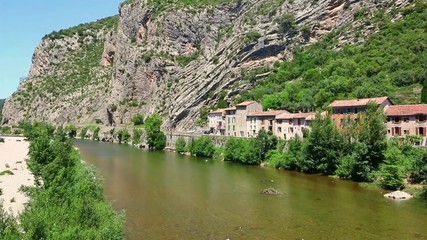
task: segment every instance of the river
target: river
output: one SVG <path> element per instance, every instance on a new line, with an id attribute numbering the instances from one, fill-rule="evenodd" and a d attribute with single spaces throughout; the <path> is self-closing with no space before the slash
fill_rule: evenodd
<path id="1" fill-rule="evenodd" d="M 424 239 L 427 235 L 427 201 L 417 199 L 397 202 L 383 198 L 381 190 L 364 188 L 355 183 L 322 176 L 304 174 L 254 166 L 247 166 L 231 163 L 185 156 L 170 152 L 151 152 L 121 145 L 78 140 L 74 143 L 80 150 L 83 160 L 96 166 L 104 180 L 104 192 L 116 210 L 125 210 L 126 214 L 126 239 L 280 239 Z M 259 192 L 268 187 L 278 188 L 284 195 L 263 195 Z"/>

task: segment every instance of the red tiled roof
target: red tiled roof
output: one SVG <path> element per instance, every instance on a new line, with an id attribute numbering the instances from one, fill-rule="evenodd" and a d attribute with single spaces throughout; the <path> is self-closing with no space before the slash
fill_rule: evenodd
<path id="1" fill-rule="evenodd" d="M 389 106 L 386 110 L 385 112 L 386 116 L 409 116 L 414 115 L 423 114 L 427 115 L 427 104 L 419 104 L 417 105 L 399 105 Z"/>
<path id="2" fill-rule="evenodd" d="M 287 113 L 289 112 L 281 114 L 275 118 L 278 119 L 294 119 L 303 118 L 308 120 L 312 120 L 314 119 L 316 114 L 314 112 L 300 113 Z"/>
<path id="3" fill-rule="evenodd" d="M 344 100 L 336 100 L 329 105 L 329 107 L 348 107 L 365 106 L 370 102 L 374 102 L 378 104 L 382 104 L 383 103 L 387 100 L 389 100 L 388 97 L 380 97 L 378 98 L 370 98 L 362 99 Z"/>
<path id="4" fill-rule="evenodd" d="M 222 110 L 226 111 L 229 111 L 236 110 L 236 107 L 230 107 L 229 108 L 225 108 Z"/>
<path id="5" fill-rule="evenodd" d="M 236 105 L 236 107 L 239 106 L 247 106 L 252 104 L 256 102 L 254 101 L 245 101 L 243 102 L 242 102 Z"/>
<path id="6" fill-rule="evenodd" d="M 285 110 L 274 110 L 270 111 L 258 112 L 253 112 L 248 114 L 248 117 L 257 117 L 264 116 L 269 117 L 276 116 L 283 113 L 289 113 Z"/>
<path id="7" fill-rule="evenodd" d="M 209 114 L 220 114 L 224 113 L 226 109 L 224 107 L 223 109 L 219 109 L 211 111 Z"/>

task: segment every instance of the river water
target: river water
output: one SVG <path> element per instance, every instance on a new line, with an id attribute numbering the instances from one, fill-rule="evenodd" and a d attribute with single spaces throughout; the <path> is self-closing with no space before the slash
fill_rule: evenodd
<path id="1" fill-rule="evenodd" d="M 150 152 L 121 145 L 78 140 L 74 143 L 80 150 L 83 160 L 96 166 L 104 180 L 104 192 L 116 210 L 124 210 L 126 214 L 126 239 L 282 239 L 427 239 L 427 201 L 416 199 L 398 202 L 383 198 L 384 191 L 362 188 L 358 184 L 322 176 L 308 175 L 255 166 L 246 166 L 225 162 L 179 155 L 172 152 Z M 284 195 L 260 195 L 261 190 L 270 187 L 279 189 Z"/>

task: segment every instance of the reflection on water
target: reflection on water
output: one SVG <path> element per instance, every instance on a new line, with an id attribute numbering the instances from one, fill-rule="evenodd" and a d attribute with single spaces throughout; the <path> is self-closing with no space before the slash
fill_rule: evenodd
<path id="1" fill-rule="evenodd" d="M 401 202 L 395 202 L 383 198 L 381 191 L 361 188 L 355 183 L 319 176 L 289 172 L 255 166 L 246 166 L 230 163 L 184 156 L 169 152 L 151 152 L 113 144 L 84 141 L 76 141 L 76 145 L 80 150 L 83 160 L 96 166 L 104 179 L 104 191 L 107 198 L 113 201 L 113 205 L 116 210 L 126 210 L 126 235 L 128 239 L 292 239 L 421 239 L 427 236 L 427 202 L 417 199 Z M 260 191 L 269 187 L 277 188 L 285 194 L 276 196 L 260 195 Z"/>

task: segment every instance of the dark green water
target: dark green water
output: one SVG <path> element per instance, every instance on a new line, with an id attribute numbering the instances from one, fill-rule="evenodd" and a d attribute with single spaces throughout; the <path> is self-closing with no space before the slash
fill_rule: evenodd
<path id="1" fill-rule="evenodd" d="M 112 201 L 116 210 L 126 210 L 126 239 L 291 239 L 427 239 L 427 202 L 417 199 L 401 202 L 395 202 L 383 198 L 381 191 L 361 188 L 355 183 L 319 176 L 308 175 L 255 166 L 246 166 L 218 161 L 201 159 L 180 155 L 170 152 L 151 152 L 113 144 L 84 141 L 76 141 L 76 145 L 80 150 L 83 160 L 96 166 L 104 178 L 104 189 L 106 197 Z M 258 193 L 262 190 L 269 187 L 277 188 L 286 194 L 277 196 L 266 196 Z"/>

